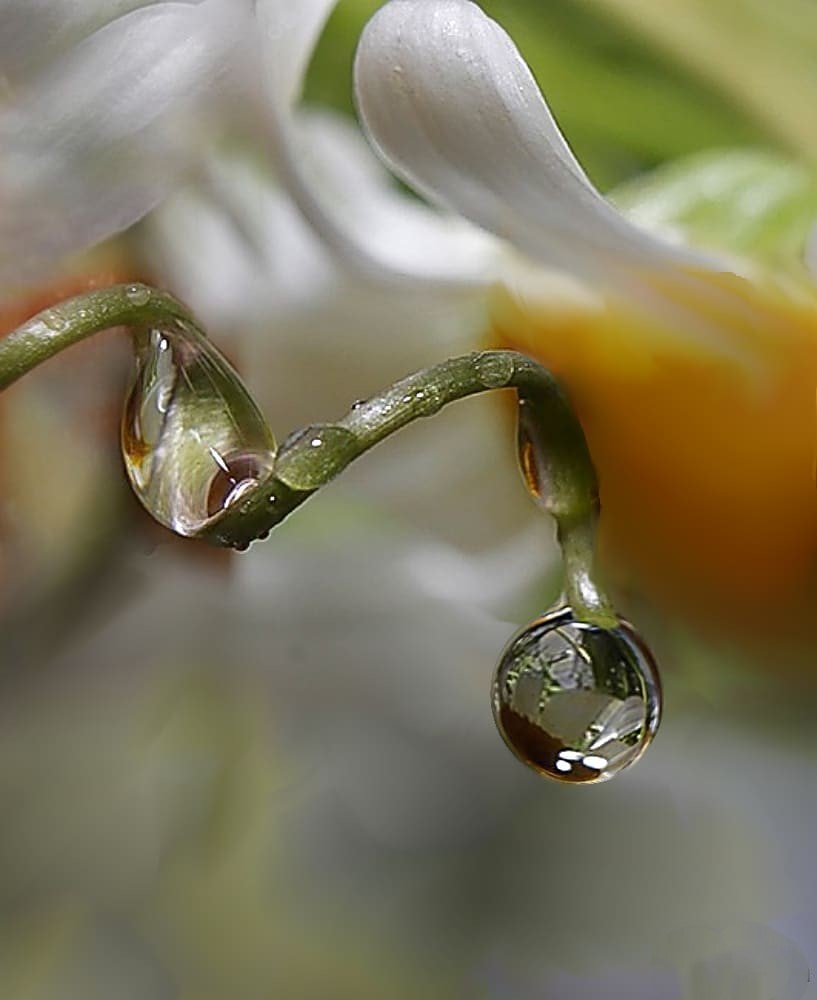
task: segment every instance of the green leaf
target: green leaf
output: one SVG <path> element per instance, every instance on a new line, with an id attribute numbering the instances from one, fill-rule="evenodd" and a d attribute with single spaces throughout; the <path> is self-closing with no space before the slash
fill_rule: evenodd
<path id="1" fill-rule="evenodd" d="M 695 244 L 723 249 L 780 266 L 789 267 L 800 261 L 809 232 L 817 217 L 817 168 L 795 162 L 781 154 L 760 150 L 734 150 L 700 154 L 662 167 L 650 174 L 626 184 L 612 193 L 611 199 L 635 221 L 649 228 L 678 228 Z"/>

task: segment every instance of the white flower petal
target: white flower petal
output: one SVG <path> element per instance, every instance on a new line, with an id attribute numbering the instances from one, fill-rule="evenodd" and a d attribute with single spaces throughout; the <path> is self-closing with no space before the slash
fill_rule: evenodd
<path id="1" fill-rule="evenodd" d="M 157 0 L 0 0 L 0 73 L 8 83 L 12 83 L 43 67 L 58 54 L 104 24 L 139 7 L 143 7 Z"/>
<path id="2" fill-rule="evenodd" d="M 0 286 L 9 284 L 60 255 L 86 247 L 134 223 L 157 203 L 180 167 L 189 160 L 193 122 L 182 117 L 192 102 L 210 87 L 238 33 L 241 20 L 234 5 L 223 0 L 207 0 L 199 5 L 166 2 L 132 12 L 95 32 L 24 89 L 0 115 L 0 195 L 4 208 L 0 221 Z"/>
<path id="3" fill-rule="evenodd" d="M 326 147 L 315 149 L 311 135 L 304 136 L 295 124 L 292 105 L 300 93 L 303 76 L 322 27 L 333 8 L 335 0 L 304 0 L 296 6 L 289 0 L 258 0 L 256 7 L 265 47 L 264 54 L 271 100 L 271 120 L 276 168 L 280 179 L 311 226 L 341 261 L 367 276 L 386 281 L 480 285 L 489 282 L 495 249 L 481 236 L 457 222 L 418 209 L 405 198 L 394 195 L 382 184 L 370 204 L 351 200 L 340 176 L 348 177 L 341 157 L 329 155 L 329 163 L 324 158 Z"/>
<path id="4" fill-rule="evenodd" d="M 624 262 L 651 265 L 700 262 L 696 256 L 656 240 L 627 222 L 596 192 L 566 144 L 527 65 L 506 32 L 469 0 L 391 0 L 373 17 L 362 35 L 356 62 L 356 94 L 361 117 L 378 151 L 395 172 L 434 202 L 458 212 L 542 262 L 594 276 Z"/>
<path id="5" fill-rule="evenodd" d="M 148 259 L 166 284 L 199 315 L 207 317 L 208 326 L 222 337 L 237 336 L 245 345 L 252 337 L 251 331 L 261 326 L 266 330 L 273 315 L 277 326 L 294 310 L 309 310 L 336 281 L 336 271 L 328 255 L 288 197 L 258 165 L 236 155 L 221 155 L 208 160 L 196 184 L 175 192 L 150 217 L 146 229 Z"/>
<path id="6" fill-rule="evenodd" d="M 327 204 L 334 204 L 337 221 L 349 236 L 394 272 L 452 284 L 472 280 L 478 285 L 497 272 L 499 246 L 493 238 L 456 216 L 444 215 L 399 191 L 355 125 L 340 115 L 313 112 L 299 117 L 294 124 L 303 167 L 310 171 L 317 189 L 325 194 Z"/>
<path id="7" fill-rule="evenodd" d="M 258 164 L 234 155 L 209 159 L 202 172 L 207 180 L 197 191 L 185 190 L 170 198 L 151 218 L 151 236 L 158 236 L 149 259 L 159 261 L 158 273 L 172 276 L 173 289 L 198 312 L 226 330 L 254 317 L 260 320 L 310 308 L 326 294 L 334 295 L 340 286 L 353 286 L 350 298 L 368 291 L 343 271 L 288 196 Z M 301 114 L 292 128 L 300 147 L 308 150 L 316 182 L 337 207 L 338 217 L 353 236 L 368 243 L 396 271 L 432 269 L 437 277 L 457 282 L 462 272 L 462 264 L 483 248 L 485 264 L 497 247 L 487 235 L 456 218 L 448 219 L 399 191 L 348 116 L 325 112 Z M 380 324 L 376 336 L 382 337 L 383 328 L 395 329 L 393 324 Z M 477 298 L 477 290 L 467 290 L 468 299 Z"/>
<path id="8" fill-rule="evenodd" d="M 268 76 L 271 87 L 271 94 L 276 103 L 284 106 L 294 104 L 300 96 L 303 80 L 316 44 L 325 24 L 338 0 L 262 0 L 256 6 L 263 33 Z"/>

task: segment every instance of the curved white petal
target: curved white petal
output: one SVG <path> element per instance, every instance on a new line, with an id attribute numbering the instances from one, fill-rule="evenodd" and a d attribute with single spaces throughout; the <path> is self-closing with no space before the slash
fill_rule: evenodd
<path id="1" fill-rule="evenodd" d="M 296 125 L 293 105 L 299 96 L 303 77 L 323 26 L 337 0 L 302 0 L 297 5 L 288 0 L 257 0 L 256 9 L 265 48 L 264 55 L 270 94 L 271 120 L 277 173 L 308 222 L 340 260 L 363 274 L 382 280 L 431 282 L 460 285 L 484 285 L 491 279 L 495 248 L 481 235 L 456 220 L 443 219 L 390 192 L 381 183 L 375 199 L 369 204 L 356 200 L 344 186 L 343 158 L 333 153 Z"/>
<path id="2" fill-rule="evenodd" d="M 394 272 L 452 284 L 471 279 L 478 284 L 496 273 L 499 248 L 494 239 L 457 216 L 444 215 L 399 191 L 355 125 L 338 115 L 312 112 L 300 115 L 293 125 L 304 168 L 309 170 L 317 187 L 335 207 L 336 219 L 351 239 L 368 250 L 381 264 Z"/>
<path id="3" fill-rule="evenodd" d="M 88 246 L 132 224 L 154 206 L 189 156 L 193 123 L 181 113 L 212 84 L 239 30 L 240 10 L 227 0 L 206 0 L 201 4 L 161 3 L 132 12 L 96 31 L 16 95 L 0 116 L 0 287 L 61 255 Z"/>
<path id="4" fill-rule="evenodd" d="M 585 275 L 595 275 L 627 261 L 655 266 L 663 262 L 701 263 L 698 257 L 650 237 L 625 220 L 595 191 L 564 140 L 526 63 L 505 31 L 470 0 L 391 0 L 372 18 L 362 35 L 355 66 L 356 94 L 361 117 L 379 153 L 398 175 L 437 204 L 458 212 L 542 262 Z"/>
<path id="5" fill-rule="evenodd" d="M 300 95 L 305 74 L 313 52 L 324 26 L 338 0 L 259 0 L 256 7 L 264 38 L 265 55 L 271 96 L 277 105 L 289 107 L 296 102 Z"/>
<path id="6" fill-rule="evenodd" d="M 135 9 L 156 2 L 156 0 L 0 0 L 0 73 L 11 85 L 19 78 L 29 77 L 60 53 L 106 23 Z"/>
<path id="7" fill-rule="evenodd" d="M 305 311 L 312 312 L 321 299 L 348 288 L 350 299 L 361 294 L 360 282 L 338 267 L 343 262 L 331 254 L 274 176 L 240 155 L 217 155 L 204 163 L 196 188 L 178 191 L 150 216 L 150 234 L 157 237 L 149 255 L 180 297 L 226 332 L 253 318 L 259 321 Z M 334 205 L 348 232 L 377 251 L 383 261 L 404 272 L 408 267 L 432 269 L 437 277 L 458 281 L 464 260 L 470 260 L 482 245 L 486 261 L 495 248 L 491 239 L 458 218 L 448 219 L 397 189 L 351 119 L 336 113 L 311 111 L 299 116 L 292 129 L 302 147 L 309 150 L 316 181 Z M 396 325 L 379 321 L 375 336 L 381 340 L 384 328 L 394 332 Z M 461 299 L 444 285 L 440 290 L 449 301 Z M 469 302 L 481 300 L 474 289 L 466 290 Z M 418 324 L 421 315 L 412 291 Z M 397 302 L 393 288 L 387 292 Z M 326 319 L 318 325 L 332 327 Z M 424 339 L 418 330 L 412 337 Z"/>

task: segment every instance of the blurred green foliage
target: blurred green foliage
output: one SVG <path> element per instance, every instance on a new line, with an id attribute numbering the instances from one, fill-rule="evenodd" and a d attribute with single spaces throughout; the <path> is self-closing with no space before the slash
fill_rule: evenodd
<path id="1" fill-rule="evenodd" d="M 817 160 L 817 134 L 811 125 L 817 100 L 817 5 L 811 0 L 665 0 L 579 0 L 613 16 L 653 46 L 663 57 L 678 63 L 721 94 L 727 95 L 735 107 L 751 117 L 776 143 L 812 161 Z"/>
<path id="2" fill-rule="evenodd" d="M 795 162 L 786 156 L 771 151 L 749 150 L 703 152 L 677 163 L 666 163 L 649 175 L 629 181 L 611 194 L 615 203 L 631 217 L 648 227 L 681 229 L 696 244 L 726 250 L 790 270 L 793 263 L 799 261 L 817 215 L 817 173 L 811 166 Z"/>

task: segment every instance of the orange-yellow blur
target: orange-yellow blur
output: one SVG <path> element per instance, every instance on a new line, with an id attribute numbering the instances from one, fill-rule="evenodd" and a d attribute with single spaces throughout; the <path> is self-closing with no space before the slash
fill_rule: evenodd
<path id="1" fill-rule="evenodd" d="M 602 501 L 601 548 L 603 562 L 611 576 L 659 607 L 707 629 L 757 637 L 768 627 L 810 622 L 817 605 L 817 488 L 814 477 L 817 446 L 817 303 L 806 290 L 793 293 L 726 275 L 712 275 L 713 291 L 726 293 L 737 309 L 690 303 L 719 329 L 734 356 L 668 334 L 644 314 L 609 305 L 601 309 L 533 305 L 503 293 L 494 313 L 493 340 L 535 356 L 562 380 L 582 420 L 599 475 Z M 687 294 L 678 287 L 674 293 L 678 302 Z"/>

